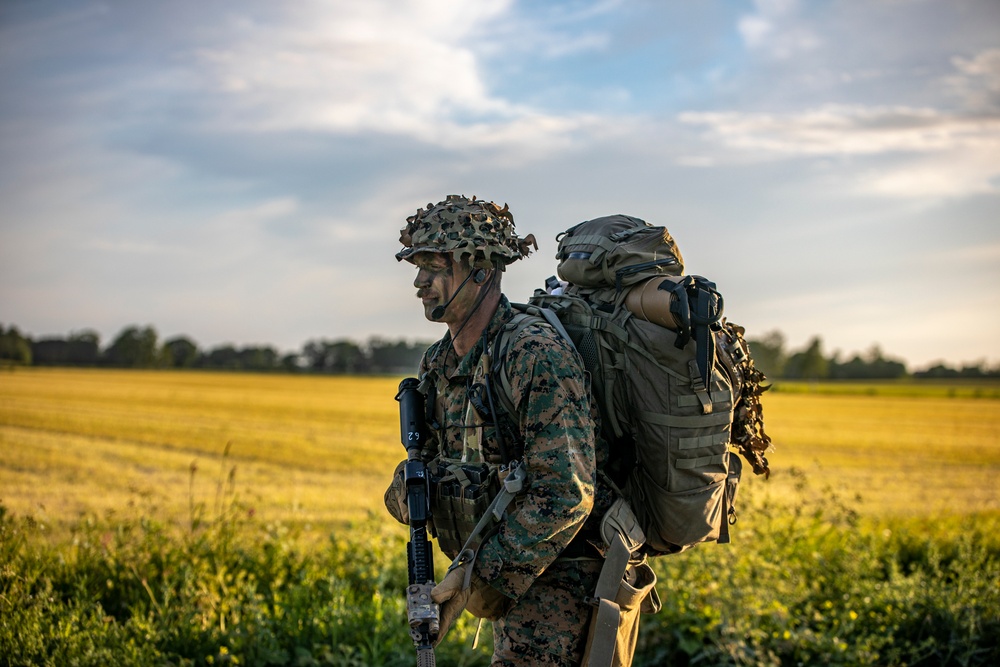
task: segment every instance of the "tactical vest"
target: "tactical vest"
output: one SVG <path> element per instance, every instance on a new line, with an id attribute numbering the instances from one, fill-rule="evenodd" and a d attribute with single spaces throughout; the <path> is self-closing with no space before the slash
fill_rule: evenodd
<path id="1" fill-rule="evenodd" d="M 454 559 L 464 546 L 502 487 L 512 461 L 519 460 L 523 453 L 523 441 L 514 422 L 500 410 L 499 425 L 493 422 L 486 382 L 491 371 L 489 355 L 484 351 L 470 379 L 465 392 L 460 424 L 456 425 L 462 429 L 461 455 L 455 459 L 443 456 L 441 438 L 446 424 L 438 424 L 434 413 L 436 398 L 448 390 L 448 380 L 435 370 L 427 374 L 420 385 L 427 398 L 427 423 L 432 425 L 433 449 L 426 454 L 427 467 L 430 478 L 431 529 L 443 553 Z M 474 547 L 479 545 L 490 533 L 476 536 Z"/>

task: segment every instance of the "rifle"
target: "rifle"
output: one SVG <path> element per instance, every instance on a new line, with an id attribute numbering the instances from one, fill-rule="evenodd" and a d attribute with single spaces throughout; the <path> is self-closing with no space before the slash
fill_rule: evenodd
<path id="1" fill-rule="evenodd" d="M 414 378 L 405 378 L 400 384 L 396 399 L 400 405 L 401 440 L 407 452 L 407 459 L 404 469 L 404 476 L 409 517 L 410 540 L 407 545 L 408 568 L 407 611 L 411 637 L 417 652 L 417 667 L 435 667 L 434 643 L 439 631 L 439 606 L 431 600 L 431 590 L 435 587 L 432 546 L 426 530 L 430 512 L 429 480 L 421 452 L 425 438 L 425 409 L 424 396 L 418 389 L 419 381 Z"/>

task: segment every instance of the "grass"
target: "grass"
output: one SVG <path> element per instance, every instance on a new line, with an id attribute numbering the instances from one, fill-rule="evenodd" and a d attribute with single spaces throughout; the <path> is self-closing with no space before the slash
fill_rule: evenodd
<path id="1" fill-rule="evenodd" d="M 403 530 L 386 520 L 380 499 L 390 472 L 402 455 L 394 396 L 399 379 L 60 369 L 19 369 L 0 376 L 0 665 L 197 665 L 220 664 L 397 665 L 414 663 L 400 595 L 404 583 Z M 729 546 L 706 545 L 656 562 L 664 611 L 644 618 L 636 665 L 948 664 L 987 665 L 1000 662 L 1000 505 L 995 480 L 1000 469 L 1000 407 L 995 399 L 944 390 L 906 392 L 896 384 L 826 391 L 819 387 L 781 388 L 764 396 L 768 430 L 775 442 L 771 479 L 748 478 L 739 493 L 740 518 Z M 475 627 L 466 615 L 438 655 L 443 665 L 488 664 L 489 635 L 478 652 L 469 647 Z"/>

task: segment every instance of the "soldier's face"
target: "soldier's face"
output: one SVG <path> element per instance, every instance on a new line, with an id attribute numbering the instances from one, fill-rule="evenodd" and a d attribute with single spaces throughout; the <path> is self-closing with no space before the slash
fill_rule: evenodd
<path id="1" fill-rule="evenodd" d="M 455 297 L 456 292 L 471 271 L 471 267 L 455 262 L 450 253 L 421 252 L 414 255 L 413 262 L 417 269 L 417 274 L 413 284 L 417 289 L 417 297 L 421 299 L 425 316 L 428 320 L 442 322 L 450 324 L 463 322 L 473 307 L 480 287 L 470 281 Z M 442 316 L 436 320 L 432 316 L 433 309 L 448 304 Z M 448 301 L 454 296 L 454 300 L 449 305 Z"/>

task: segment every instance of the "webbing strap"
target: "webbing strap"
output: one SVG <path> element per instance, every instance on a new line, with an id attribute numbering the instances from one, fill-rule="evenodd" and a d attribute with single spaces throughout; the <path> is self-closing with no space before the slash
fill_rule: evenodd
<path id="1" fill-rule="evenodd" d="M 570 248 L 585 245 L 591 245 L 598 246 L 606 252 L 610 252 L 620 245 L 601 235 L 586 235 L 578 237 L 572 237 L 572 240 L 564 244 L 564 252 L 568 253 Z M 596 264 L 605 253 L 592 253 L 590 260 L 592 264 Z"/>
<path id="2" fill-rule="evenodd" d="M 728 425 L 732 422 L 733 414 L 732 410 L 707 415 L 681 416 L 645 411 L 639 411 L 639 419 L 648 423 L 680 428 L 692 428 Z"/>
<path id="3" fill-rule="evenodd" d="M 478 549 L 472 549 L 473 543 L 486 528 L 493 519 L 499 521 L 512 500 L 523 488 L 526 473 L 523 465 L 519 465 L 513 468 L 505 480 L 502 488 L 482 516 L 467 539 L 460 552 L 449 568 L 450 570 L 469 561 L 463 560 L 463 556 L 468 550 L 477 555 Z"/>
<path id="4" fill-rule="evenodd" d="M 461 465 L 457 464 L 453 464 L 446 467 L 446 470 L 453 475 L 458 482 L 464 487 L 468 486 L 471 483 Z"/>
<path id="5" fill-rule="evenodd" d="M 683 450 L 710 447 L 729 444 L 730 434 L 727 432 L 721 432 L 716 434 L 694 437 L 678 438 L 678 449 Z"/>
<path id="6" fill-rule="evenodd" d="M 569 311 L 564 313 L 559 314 L 568 325 L 582 328 L 595 330 L 610 333 L 620 340 L 627 343 L 629 335 L 623 326 L 614 322 L 611 318 L 598 315 L 591 315 Z"/>
<path id="7" fill-rule="evenodd" d="M 538 308 L 537 313 L 551 326 L 558 332 L 560 336 L 570 347 L 574 347 L 572 339 L 557 316 L 555 312 L 547 308 Z"/>
<path id="8" fill-rule="evenodd" d="M 523 329 L 534 321 L 531 315 L 521 312 L 515 314 L 513 318 L 506 324 L 496 338 L 494 348 L 494 359 L 498 361 L 506 356 L 507 347 Z M 495 374 L 499 376 L 502 391 L 498 395 L 506 413 L 514 419 L 517 407 L 513 403 L 513 389 L 507 371 L 507 364 L 499 364 L 499 372 Z"/>
<path id="9" fill-rule="evenodd" d="M 621 612 L 618 603 L 602 598 L 597 601 L 597 615 L 592 632 L 592 640 L 590 653 L 585 667 L 611 667 L 613 664 Z"/>
<path id="10" fill-rule="evenodd" d="M 622 327 L 614 323 L 608 318 L 595 315 L 590 317 L 587 326 L 592 329 L 608 332 L 620 340 L 626 342 L 628 341 L 629 335 L 627 331 Z"/>
<path id="11" fill-rule="evenodd" d="M 680 407 L 691 407 L 701 405 L 701 401 L 697 395 L 681 395 L 677 397 L 677 405 Z M 715 405 L 730 403 L 731 399 L 731 393 L 724 391 L 713 391 L 708 394 L 712 402 Z"/>
<path id="12" fill-rule="evenodd" d="M 675 463 L 675 468 L 687 470 L 705 467 L 711 465 L 723 465 L 726 461 L 726 454 L 718 454 L 689 459 L 677 459 Z"/>
<path id="13" fill-rule="evenodd" d="M 621 612 L 620 607 L 615 601 L 631 555 L 620 534 L 616 534 L 606 555 L 595 591 L 595 596 L 598 606 L 591 644 L 591 650 L 586 667 L 609 667 L 613 664 Z"/>

